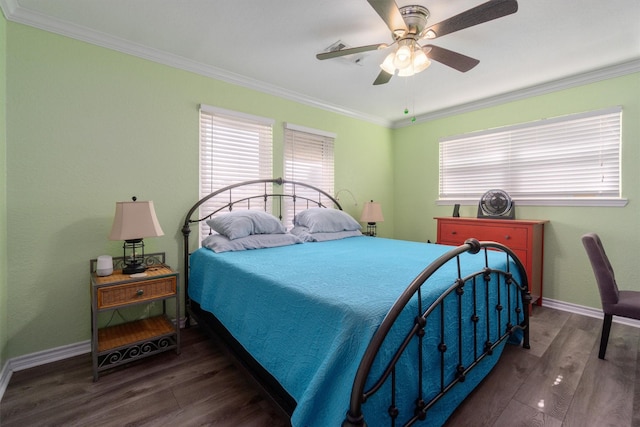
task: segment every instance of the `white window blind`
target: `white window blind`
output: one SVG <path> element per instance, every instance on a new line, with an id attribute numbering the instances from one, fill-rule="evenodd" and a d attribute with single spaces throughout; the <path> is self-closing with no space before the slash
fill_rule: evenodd
<path id="1" fill-rule="evenodd" d="M 621 197 L 620 168 L 622 109 L 617 107 L 609 109 L 539 121 L 449 138 L 440 141 L 440 162 L 439 197 L 441 201 L 478 200 L 483 193 L 491 189 L 504 189 L 516 200 L 549 200 L 616 199 Z"/>
<path id="2" fill-rule="evenodd" d="M 201 105 L 200 110 L 200 198 L 212 192 L 230 185 L 249 180 L 272 178 L 273 141 L 272 132 L 273 120 Z M 224 204 L 222 200 L 210 200 L 200 207 L 200 217 L 210 213 Z M 254 195 L 264 190 L 264 185 L 253 188 L 235 189 L 233 193 L 235 199 L 242 195 Z M 201 228 L 201 235 L 209 234 L 209 227 L 203 222 Z M 264 204 L 256 204 L 250 208 L 264 209 Z"/>
<path id="3" fill-rule="evenodd" d="M 284 135 L 285 139 L 284 148 L 284 159 L 285 179 L 309 184 L 321 189 L 330 194 L 334 195 L 334 145 L 335 135 L 331 133 L 302 127 L 285 123 Z M 306 202 L 301 200 L 294 206 L 292 202 L 287 200 L 285 210 L 285 222 L 287 229 L 291 227 L 294 214 L 306 208 Z M 295 194 L 317 200 L 318 196 L 317 192 L 300 187 L 296 187 Z M 289 192 L 293 190 L 290 185 L 286 185 L 285 191 Z"/>

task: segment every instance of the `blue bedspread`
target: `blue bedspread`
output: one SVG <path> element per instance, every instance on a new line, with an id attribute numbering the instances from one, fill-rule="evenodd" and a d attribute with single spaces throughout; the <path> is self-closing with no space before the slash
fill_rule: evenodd
<path id="1" fill-rule="evenodd" d="M 200 249 L 191 254 L 189 296 L 215 315 L 236 338 L 281 384 L 298 403 L 292 418 L 292 425 L 314 427 L 339 426 L 348 408 L 349 397 L 356 370 L 369 341 L 388 310 L 409 283 L 434 259 L 452 248 L 447 246 L 367 237 L 355 237 L 337 241 L 309 243 L 283 247 L 216 254 L 208 249 Z M 497 355 L 475 368 L 471 377 L 456 387 L 456 391 L 429 414 L 429 425 L 440 425 L 497 361 Z M 451 268 L 439 273 L 424 289 L 423 300 L 427 303 L 438 297 L 458 275 Z M 484 256 L 463 255 L 472 258 L 476 271 L 483 262 Z M 388 420 L 367 419 L 369 426 L 388 425 Z M 365 417 L 369 406 L 378 404 L 373 400 L 364 405 Z M 381 402 L 385 409 L 389 402 Z"/>

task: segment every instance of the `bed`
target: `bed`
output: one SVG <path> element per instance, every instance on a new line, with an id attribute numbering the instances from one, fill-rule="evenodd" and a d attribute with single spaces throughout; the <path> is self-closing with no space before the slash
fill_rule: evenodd
<path id="1" fill-rule="evenodd" d="M 442 425 L 454 410 L 496 364 L 507 341 L 529 348 L 528 309 L 530 301 L 524 268 L 513 252 L 500 244 L 469 239 L 463 246 L 455 247 L 364 236 L 352 227 L 335 198 L 316 187 L 280 179 L 242 182 L 211 193 L 189 208 L 182 229 L 184 238 L 185 296 L 187 315 L 222 340 L 233 355 L 291 417 L 292 426 L 349 426 Z M 191 225 L 206 223 L 216 231 L 202 240 L 204 246 L 192 251 Z M 290 231 L 259 223 L 265 214 L 281 220 L 286 213 L 297 220 Z M 227 226 L 239 219 L 256 233 L 236 233 Z M 275 237 L 292 243 L 275 244 L 270 240 Z M 199 212 L 204 205 L 214 206 L 210 212 Z M 256 243 L 255 238 L 266 239 L 267 244 Z M 254 195 L 247 195 L 247 188 L 254 188 Z M 260 212 L 257 224 L 253 211 Z M 210 204 L 216 198 L 222 202 Z"/>

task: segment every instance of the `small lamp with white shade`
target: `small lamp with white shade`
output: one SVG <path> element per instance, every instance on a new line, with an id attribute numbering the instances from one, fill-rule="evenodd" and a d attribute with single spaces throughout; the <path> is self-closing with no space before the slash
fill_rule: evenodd
<path id="1" fill-rule="evenodd" d="M 367 230 L 364 234 L 375 237 L 377 234 L 377 222 L 383 222 L 384 220 L 380 203 L 372 200 L 370 202 L 366 202 L 363 209 L 360 219 L 361 222 L 367 222 Z"/>
<path id="2" fill-rule="evenodd" d="M 123 249 L 123 256 L 125 265 L 122 271 L 123 274 L 132 274 L 143 273 L 146 269 L 144 262 L 144 247 L 143 238 L 150 237 L 158 237 L 164 235 L 156 216 L 153 201 L 137 201 L 137 197 L 133 197 L 131 202 L 116 202 L 116 208 L 113 225 L 109 238 L 111 240 L 124 240 Z"/>

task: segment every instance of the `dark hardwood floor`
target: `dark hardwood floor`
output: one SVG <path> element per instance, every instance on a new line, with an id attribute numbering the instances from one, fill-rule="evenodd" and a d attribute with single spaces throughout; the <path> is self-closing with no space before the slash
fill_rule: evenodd
<path id="1" fill-rule="evenodd" d="M 181 354 L 165 353 L 104 374 L 96 384 L 92 380 L 90 355 L 85 355 L 14 373 L 0 405 L 0 423 L 3 427 L 20 426 L 190 426 L 195 425 L 277 427 L 290 425 L 269 400 L 264 398 L 217 346 L 195 327 L 183 332 L 183 350 Z M 508 345 L 495 369 L 452 415 L 446 426 L 487 426 L 498 427 L 529 426 L 591 426 L 640 427 L 640 329 L 618 324 L 613 325 L 606 361 L 597 358 L 601 320 L 536 306 L 532 320 L 530 351 Z"/>

